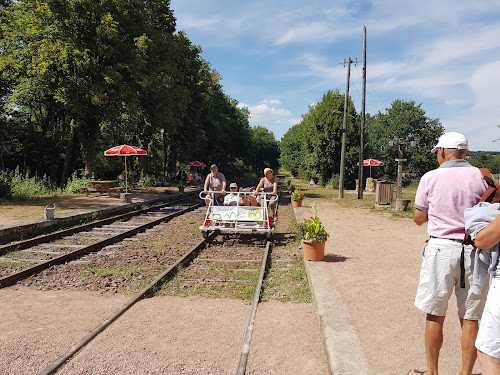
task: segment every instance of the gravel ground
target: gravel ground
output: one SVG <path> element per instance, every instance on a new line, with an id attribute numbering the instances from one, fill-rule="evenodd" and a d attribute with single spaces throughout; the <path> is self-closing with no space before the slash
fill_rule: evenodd
<path id="1" fill-rule="evenodd" d="M 86 347 L 57 373 L 66 374 L 234 374 L 238 364 L 240 347 L 243 339 L 251 308 L 249 300 L 226 299 L 208 299 L 200 297 L 157 296 L 139 302 Z M 37 374 L 132 297 L 117 292 L 117 290 L 135 290 L 138 283 L 135 273 L 126 277 L 96 273 L 81 273 L 90 265 L 73 265 L 65 268 L 54 268 L 15 286 L 0 290 L 0 297 L 3 302 L 0 308 L 0 374 Z M 311 303 L 284 303 L 273 300 L 259 305 L 247 370 L 247 374 L 322 374 L 328 372 L 322 339 L 315 310 Z M 156 257 L 154 249 L 171 243 L 171 248 L 200 239 L 198 228 L 203 213 L 195 212 L 199 217 L 183 217 L 173 224 L 177 229 L 185 231 L 183 235 L 171 236 L 171 230 L 153 231 L 141 236 L 142 243 L 128 242 L 122 250 L 107 249 L 105 257 L 92 254 L 86 258 L 97 270 L 117 266 L 117 262 L 137 263 L 144 251 Z"/>
<path id="2" fill-rule="evenodd" d="M 368 210 L 344 208 L 334 203 L 325 200 L 320 202 L 318 215 L 331 233 L 325 249 L 324 271 L 330 275 L 331 287 L 339 292 L 348 311 L 351 324 L 356 330 L 373 374 L 407 374 L 410 369 L 426 370 L 424 341 L 425 314 L 413 306 L 415 295 L 417 289 L 421 262 L 421 252 L 427 238 L 426 225 L 419 227 L 409 218 L 395 218 L 389 215 L 372 212 Z M 460 335 L 461 331 L 457 314 L 456 300 L 453 296 L 450 302 L 444 329 L 444 341 L 440 357 L 440 374 L 458 374 L 461 364 Z M 479 366 L 477 362 L 473 374 L 480 374 Z M 309 214 L 314 215 L 313 209 L 309 209 Z"/>

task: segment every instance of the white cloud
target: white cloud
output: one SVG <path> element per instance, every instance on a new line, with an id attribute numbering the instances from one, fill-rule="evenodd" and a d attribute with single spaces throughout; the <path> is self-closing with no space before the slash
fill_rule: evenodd
<path id="1" fill-rule="evenodd" d="M 281 108 L 270 107 L 265 103 L 254 106 L 249 105 L 245 103 L 239 103 L 238 106 L 240 108 L 246 107 L 250 112 L 250 124 L 256 124 L 273 121 L 275 122 L 279 122 L 293 115 L 289 110 Z"/>
<path id="2" fill-rule="evenodd" d="M 283 102 L 278 99 L 272 99 L 268 100 L 264 100 L 260 103 L 265 104 L 274 105 L 278 105 L 283 104 L 281 103 Z"/>

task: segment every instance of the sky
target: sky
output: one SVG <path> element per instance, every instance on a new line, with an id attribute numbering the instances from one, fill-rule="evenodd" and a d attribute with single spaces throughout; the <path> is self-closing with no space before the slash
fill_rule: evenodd
<path id="1" fill-rule="evenodd" d="M 307 1 L 287 0 L 170 0 L 177 22 L 177 30 L 184 30 L 191 41 L 203 49 L 202 55 L 221 76 L 224 92 L 250 110 L 250 126 L 262 125 L 272 131 L 278 140 L 309 111 L 309 106 L 316 104 L 329 89 L 345 93 L 347 69 L 342 63 L 349 58 L 361 61 L 363 57 L 363 26 L 367 29 L 366 88 L 366 114 L 385 113 L 395 100 L 413 101 L 421 106 L 429 118 L 440 120 L 446 131 L 456 131 L 465 134 L 471 151 L 500 151 L 500 112 L 500 8 L 498 0 L 465 1 L 461 0 L 311 0 Z M 362 63 L 351 66 L 350 94 L 357 112 L 361 113 L 362 81 Z"/>

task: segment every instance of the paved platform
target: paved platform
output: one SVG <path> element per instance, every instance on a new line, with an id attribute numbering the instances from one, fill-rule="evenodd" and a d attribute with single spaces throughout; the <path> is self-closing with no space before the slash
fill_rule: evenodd
<path id="1" fill-rule="evenodd" d="M 305 261 L 306 270 L 310 286 L 317 312 L 324 340 L 330 373 L 337 375 L 350 375 L 354 374 L 358 375 L 373 374 L 369 370 L 367 359 L 356 332 L 352 325 L 349 322 L 349 315 L 347 310 L 338 291 L 329 287 L 332 283 L 330 276 L 329 268 L 325 262 Z M 295 215 L 298 220 L 310 216 L 305 214 L 301 207 L 294 207 Z"/>

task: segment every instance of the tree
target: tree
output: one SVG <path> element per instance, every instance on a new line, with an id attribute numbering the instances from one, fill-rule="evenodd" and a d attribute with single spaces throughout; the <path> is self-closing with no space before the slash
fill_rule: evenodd
<path id="1" fill-rule="evenodd" d="M 283 165 L 292 171 L 297 171 L 302 178 L 317 178 L 320 183 L 326 183 L 340 171 L 340 166 L 343 120 L 343 116 L 336 115 L 332 110 L 343 111 L 346 96 L 338 91 L 340 90 L 330 91 L 323 95 L 322 100 L 309 108 L 309 112 L 303 116 L 300 124 L 293 127 L 285 135 L 281 143 L 282 159 Z M 348 105 L 346 157 L 346 186 L 354 186 L 356 164 L 358 152 L 359 128 L 356 124 L 357 118 L 353 103 L 349 98 Z"/>
<path id="2" fill-rule="evenodd" d="M 251 145 L 250 149 L 251 160 L 253 167 L 253 171 L 259 175 L 263 174 L 264 168 L 269 167 L 275 170 L 277 170 L 280 153 L 279 144 L 275 138 L 273 133 L 268 130 L 268 129 L 261 126 L 257 126 L 251 129 Z"/>
<path id="3" fill-rule="evenodd" d="M 372 158 L 381 160 L 385 163 L 384 172 L 384 178 L 395 180 L 397 176 L 397 170 L 398 146 L 389 146 L 390 141 L 397 142 L 400 138 L 407 142 L 416 141 L 416 147 L 406 147 L 404 151 L 404 158 L 408 160 L 404 166 L 405 170 L 411 172 L 417 176 L 421 176 L 426 172 L 437 167 L 437 162 L 435 157 L 430 151 L 444 130 L 438 119 L 431 119 L 427 117 L 420 104 L 416 105 L 414 101 L 395 100 L 386 113 L 379 113 L 374 116 L 367 116 L 366 123 L 366 138 L 365 154 Z"/>
<path id="4" fill-rule="evenodd" d="M 37 101 L 54 101 L 68 112 L 72 120 L 80 141 L 82 156 L 85 166 L 85 173 L 88 177 L 94 169 L 97 144 L 103 121 L 116 120 L 124 105 L 132 104 L 136 95 L 136 89 L 144 75 L 137 75 L 145 65 L 145 50 L 157 41 L 161 49 L 163 39 L 171 37 L 175 30 L 175 20 L 169 8 L 169 1 L 112 0 L 106 1 L 83 0 L 39 1 L 21 0 L 10 4 L 2 23 L 3 40 L 0 49 L 0 68 L 3 74 L 13 77 L 14 83 L 10 103 L 28 105 Z"/>

